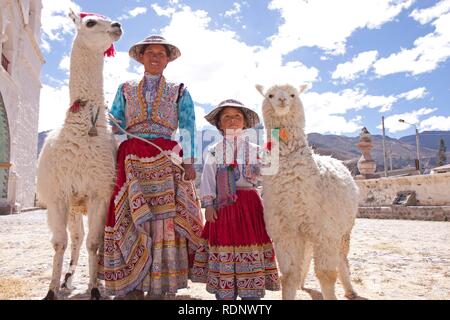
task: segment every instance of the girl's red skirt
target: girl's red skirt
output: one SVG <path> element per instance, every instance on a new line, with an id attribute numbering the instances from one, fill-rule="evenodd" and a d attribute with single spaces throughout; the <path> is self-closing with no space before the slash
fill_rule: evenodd
<path id="1" fill-rule="evenodd" d="M 235 204 L 227 206 L 217 212 L 218 217 L 214 223 L 206 222 L 202 233 L 201 246 L 196 252 L 192 274 L 192 280 L 198 282 L 205 282 L 207 286 L 207 291 L 214 294 L 221 299 L 231 299 L 237 297 L 248 298 L 263 297 L 266 290 L 279 290 L 280 286 L 273 245 L 266 231 L 263 215 L 263 208 L 260 196 L 255 189 L 237 189 L 237 200 Z"/>

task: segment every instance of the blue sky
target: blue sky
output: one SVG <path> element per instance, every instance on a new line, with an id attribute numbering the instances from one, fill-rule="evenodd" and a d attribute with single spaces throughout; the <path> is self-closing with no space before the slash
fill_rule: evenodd
<path id="1" fill-rule="evenodd" d="M 143 67 L 128 58 L 128 49 L 134 43 L 150 34 L 160 33 L 180 48 L 183 56 L 166 67 L 166 77 L 186 84 L 196 104 L 197 129 L 207 128 L 203 117 L 214 105 L 227 98 L 237 98 L 260 113 L 262 98 L 254 87 L 257 83 L 269 86 L 278 83 L 288 83 L 298 86 L 306 82 L 311 88 L 301 96 L 305 107 L 307 132 L 356 136 L 365 125 L 372 134 L 381 134 L 381 116 L 385 117 L 386 134 L 392 137 L 414 134 L 414 126 L 397 121 L 401 119 L 417 126 L 421 130 L 450 130 L 450 0 L 338 0 L 254 0 L 240 1 L 174 0 L 168 1 L 122 0 L 43 0 L 41 47 L 46 61 L 41 74 L 42 83 L 39 131 L 49 130 L 62 124 L 68 104 L 68 77 L 70 49 L 75 30 L 71 20 L 66 16 L 69 8 L 80 11 L 100 13 L 122 23 L 125 34 L 116 44 L 117 56 L 105 59 L 105 96 L 110 105 L 119 84 L 125 80 L 141 78 Z"/>

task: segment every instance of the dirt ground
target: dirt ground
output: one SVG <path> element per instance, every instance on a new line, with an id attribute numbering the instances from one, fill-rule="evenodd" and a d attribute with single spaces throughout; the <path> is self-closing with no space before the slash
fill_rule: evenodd
<path id="1" fill-rule="evenodd" d="M 429 300 L 450 300 L 450 222 L 391 220 L 357 219 L 352 235 L 351 248 L 349 256 L 354 287 L 359 295 L 358 299 L 383 300 L 397 299 L 402 300 Z M 46 223 L 46 211 L 39 210 L 12 215 L 0 216 L 0 299 L 41 299 L 46 295 L 51 278 L 53 250 L 50 241 L 51 236 Z M 83 244 L 79 265 L 73 281 L 74 290 L 62 292 L 63 299 L 88 299 L 87 289 L 88 277 L 86 248 Z M 177 299 L 193 299 L 212 300 L 214 296 L 206 292 L 204 284 L 190 283 L 189 288 L 180 290 Z M 298 290 L 296 299 L 321 299 L 319 284 L 311 269 L 306 282 L 307 291 Z M 273 292 L 267 291 L 265 299 L 277 300 L 281 298 L 281 292 Z M 66 250 L 63 274 L 66 270 L 70 259 L 70 250 Z M 344 299 L 342 287 L 337 283 L 337 299 Z"/>

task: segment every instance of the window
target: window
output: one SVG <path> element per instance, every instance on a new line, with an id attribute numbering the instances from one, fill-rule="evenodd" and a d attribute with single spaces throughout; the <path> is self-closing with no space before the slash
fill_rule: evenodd
<path id="1" fill-rule="evenodd" d="M 1 60 L 1 64 L 3 68 L 7 71 L 9 70 L 10 61 L 4 54 L 2 49 Z"/>
<path id="2" fill-rule="evenodd" d="M 11 74 L 12 68 L 13 46 L 13 32 L 11 24 L 9 24 L 6 29 L 6 34 L 4 39 L 2 40 L 7 40 L 0 44 L 1 48 L 2 46 L 1 55 L 1 64 L 4 69 L 9 73 Z"/>

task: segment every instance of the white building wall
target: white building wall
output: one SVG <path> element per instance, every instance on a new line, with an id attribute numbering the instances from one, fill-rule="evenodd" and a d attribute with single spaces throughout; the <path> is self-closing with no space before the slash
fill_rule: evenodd
<path id="1" fill-rule="evenodd" d="M 356 181 L 360 189 L 360 196 L 359 200 L 360 206 L 371 206 L 375 207 L 380 206 L 391 206 L 398 192 L 407 191 L 415 191 L 418 205 L 423 206 L 450 206 L 450 173 L 443 173 L 441 174 L 408 176 L 400 177 L 393 177 L 376 179 L 360 180 Z"/>
<path id="2" fill-rule="evenodd" d="M 13 170 L 17 174 L 15 186 L 15 190 L 8 190 L 8 198 L 16 194 L 16 200 L 22 208 L 34 206 L 35 190 L 35 181 L 37 161 L 38 121 L 41 83 L 39 77 L 44 60 L 39 48 L 40 13 L 42 6 L 41 0 L 0 0 L 0 40 L 2 35 L 2 24 L 6 24 L 6 29 L 12 30 L 12 39 L 13 50 L 10 69 L 9 73 L 0 66 L 0 92 L 3 98 L 9 123 L 10 137 L 10 161 L 12 165 L 10 172 L 10 181 L 14 181 Z M 30 26 L 31 21 L 34 25 Z"/>

